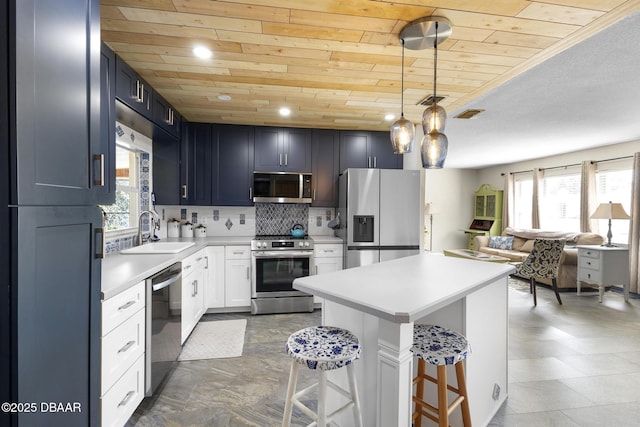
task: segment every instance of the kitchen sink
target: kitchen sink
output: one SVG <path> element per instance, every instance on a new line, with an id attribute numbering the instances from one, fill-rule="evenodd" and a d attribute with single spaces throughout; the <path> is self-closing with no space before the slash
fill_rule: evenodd
<path id="1" fill-rule="evenodd" d="M 178 253 L 186 249 L 195 245 L 195 242 L 152 242 L 120 251 L 121 254 L 165 254 Z"/>

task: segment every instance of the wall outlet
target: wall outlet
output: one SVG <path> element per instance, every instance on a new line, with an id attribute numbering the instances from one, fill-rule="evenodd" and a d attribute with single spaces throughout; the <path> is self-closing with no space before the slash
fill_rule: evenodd
<path id="1" fill-rule="evenodd" d="M 326 219 L 327 221 L 331 220 L 331 210 L 326 210 L 325 216 L 326 214 Z"/>
<path id="2" fill-rule="evenodd" d="M 322 225 L 322 216 L 317 216 L 316 219 L 316 225 L 317 227 L 321 227 Z"/>
<path id="3" fill-rule="evenodd" d="M 245 214 L 240 214 L 240 224 L 245 224 Z"/>
<path id="4" fill-rule="evenodd" d="M 218 221 L 219 219 L 219 210 L 213 210 L 213 219 L 214 221 Z"/>
<path id="5" fill-rule="evenodd" d="M 494 386 L 492 396 L 493 400 L 496 401 L 499 399 L 501 390 L 500 386 L 496 383 Z"/>

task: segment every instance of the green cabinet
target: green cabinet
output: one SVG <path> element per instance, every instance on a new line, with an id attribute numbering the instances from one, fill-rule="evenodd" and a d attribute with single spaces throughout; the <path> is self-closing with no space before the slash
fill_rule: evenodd
<path id="1" fill-rule="evenodd" d="M 497 236 L 501 234 L 502 230 L 502 220 L 503 190 L 495 190 L 490 184 L 483 184 L 474 194 L 474 218 L 471 226 L 467 229 L 463 230 L 467 235 L 467 248 L 473 250 L 473 238 L 476 236 Z"/>

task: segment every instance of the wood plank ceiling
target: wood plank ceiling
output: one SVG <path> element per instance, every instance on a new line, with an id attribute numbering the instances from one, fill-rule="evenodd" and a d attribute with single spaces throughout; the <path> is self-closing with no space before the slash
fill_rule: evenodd
<path id="1" fill-rule="evenodd" d="M 426 16 L 435 15 L 449 18 L 453 28 L 452 36 L 438 47 L 438 94 L 446 97 L 441 103 L 450 114 L 472 100 L 639 9 L 639 0 L 553 0 L 537 1 L 515 0 L 248 0 L 101 0 L 102 39 L 190 121 L 219 123 L 372 130 L 389 130 L 390 123 L 383 118 L 388 113 L 400 114 L 402 50 L 397 35 L 408 22 Z M 419 125 L 424 107 L 416 104 L 433 92 L 433 50 L 414 51 L 407 49 L 405 53 L 404 110 L 407 118 Z M 213 50 L 213 58 L 206 60 L 196 58 L 191 51 L 197 44 Z M 282 105 L 291 108 L 291 116 L 282 119 L 277 112 Z M 220 95 L 229 95 L 230 101 L 219 100 Z"/>

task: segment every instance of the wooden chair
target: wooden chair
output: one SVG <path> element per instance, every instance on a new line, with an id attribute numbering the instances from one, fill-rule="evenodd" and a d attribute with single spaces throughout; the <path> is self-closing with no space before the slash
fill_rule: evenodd
<path id="1" fill-rule="evenodd" d="M 536 238 L 532 250 L 527 258 L 520 264 L 516 266 L 516 271 L 513 275 L 530 280 L 530 289 L 533 295 L 534 301 L 534 306 L 537 305 L 536 283 L 536 279 L 550 279 L 557 299 L 558 303 L 562 304 L 557 285 L 557 279 L 563 250 L 565 243 L 565 239 L 544 239 Z"/>

